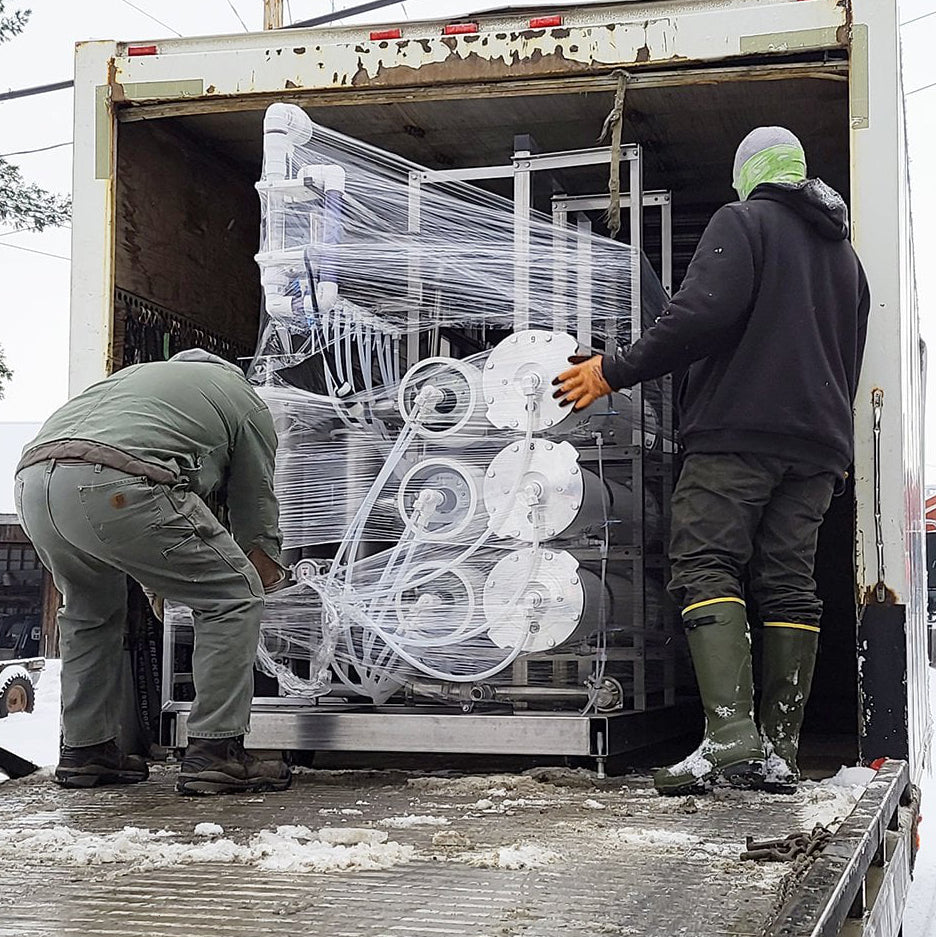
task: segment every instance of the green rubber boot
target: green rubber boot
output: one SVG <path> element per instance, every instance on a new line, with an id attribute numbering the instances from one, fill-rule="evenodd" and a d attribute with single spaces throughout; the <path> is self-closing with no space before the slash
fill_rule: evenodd
<path id="1" fill-rule="evenodd" d="M 737 787 L 757 787 L 763 783 L 765 757 L 761 738 L 753 719 L 753 688 L 750 637 L 747 626 L 745 605 L 740 599 L 726 598 L 690 605 L 682 614 L 706 719 L 705 735 L 699 747 L 683 761 L 654 773 L 654 786 L 660 794 L 675 795 L 700 792 L 709 788 L 716 777 L 721 776 Z"/>
<path id="2" fill-rule="evenodd" d="M 766 756 L 765 789 L 780 792 L 789 792 L 795 789 L 800 777 L 797 764 L 799 738 L 806 704 L 810 692 L 818 646 L 819 629 L 812 626 L 778 622 L 766 622 L 763 634 L 763 671 L 760 722 Z"/>

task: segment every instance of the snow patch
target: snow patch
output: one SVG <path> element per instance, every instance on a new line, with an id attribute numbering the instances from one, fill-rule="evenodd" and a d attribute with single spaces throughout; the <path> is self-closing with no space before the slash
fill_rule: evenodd
<path id="1" fill-rule="evenodd" d="M 820 782 L 807 782 L 800 782 L 799 793 L 803 802 L 798 809 L 800 824 L 804 830 L 811 830 L 817 823 L 835 830 L 843 819 L 847 817 L 865 789 L 863 786 L 848 787 L 830 784 L 826 781 Z"/>
<path id="2" fill-rule="evenodd" d="M 607 809 L 607 805 L 596 800 L 592 799 L 585 799 L 583 806 L 588 809 L 597 810 L 602 810 Z"/>
<path id="3" fill-rule="evenodd" d="M 666 769 L 667 773 L 671 776 L 688 775 L 697 779 L 704 778 L 714 770 L 715 763 L 706 758 L 702 746 L 684 759 Z"/>
<path id="4" fill-rule="evenodd" d="M 621 844 L 648 847 L 673 846 L 685 847 L 691 846 L 696 847 L 702 842 L 699 837 L 689 834 L 676 831 L 660 829 L 648 829 L 622 828 L 612 832 L 614 836 Z"/>
<path id="5" fill-rule="evenodd" d="M 58 760 L 60 728 L 60 678 L 61 662 L 56 659 L 48 659 L 35 692 L 35 707 L 32 713 L 23 712 L 10 714 L 2 720 L 3 747 L 41 767 L 54 766 Z M 5 783 L 6 774 L 0 773 L 0 779 Z M 38 775 L 32 774 L 32 780 L 37 779 Z"/>
<path id="6" fill-rule="evenodd" d="M 428 815 L 416 815 L 404 814 L 406 815 L 386 818 L 379 821 L 379 825 L 397 829 L 406 829 L 421 826 L 447 826 L 451 822 L 446 818 Z"/>
<path id="7" fill-rule="evenodd" d="M 865 787 L 876 777 L 876 771 L 870 767 L 858 766 L 848 767 L 842 766 L 834 777 L 825 780 L 821 783 L 826 786 L 853 787 Z"/>
<path id="8" fill-rule="evenodd" d="M 526 843 L 516 843 L 479 854 L 473 854 L 457 857 L 473 866 L 513 870 L 526 870 L 543 868 L 561 859 L 559 854 L 538 844 Z"/>
<path id="9" fill-rule="evenodd" d="M 209 822 L 203 822 L 196 825 L 194 829 L 194 835 L 206 837 L 219 836 L 223 835 L 224 831 L 223 827 L 217 824 Z"/>
<path id="10" fill-rule="evenodd" d="M 0 860 L 20 861 L 25 854 L 32 861 L 53 860 L 60 864 L 80 866 L 125 865 L 137 871 L 200 863 L 233 863 L 253 866 L 267 871 L 296 872 L 374 871 L 411 861 L 415 854 L 415 847 L 387 841 L 388 834 L 382 831 L 325 828 L 317 831 L 301 826 L 282 826 L 255 834 L 245 843 L 238 843 L 228 838 L 210 838 L 197 843 L 181 842 L 172 832 L 130 827 L 107 834 L 90 833 L 59 825 L 38 831 L 26 829 L 0 829 Z M 215 823 L 198 825 L 220 829 Z"/>

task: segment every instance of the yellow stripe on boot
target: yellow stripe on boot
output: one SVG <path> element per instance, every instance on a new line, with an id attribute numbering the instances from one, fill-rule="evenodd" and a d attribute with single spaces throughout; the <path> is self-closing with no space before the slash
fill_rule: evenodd
<path id="1" fill-rule="evenodd" d="M 715 598 L 694 603 L 684 608 L 681 613 L 683 616 L 692 611 L 703 607 L 726 602 L 737 603 L 745 606 L 746 604 L 744 600 L 740 598 L 732 596 Z"/>
<path id="2" fill-rule="evenodd" d="M 764 627 L 777 628 L 783 628 L 801 630 L 816 633 L 820 633 L 820 628 L 817 626 L 798 623 L 768 621 L 770 622 L 764 622 Z"/>

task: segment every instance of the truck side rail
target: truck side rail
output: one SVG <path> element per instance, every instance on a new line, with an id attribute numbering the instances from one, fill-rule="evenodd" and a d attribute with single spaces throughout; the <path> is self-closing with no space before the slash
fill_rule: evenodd
<path id="1" fill-rule="evenodd" d="M 884 763 L 854 808 L 782 907 L 776 920 L 765 932 L 766 937 L 894 937 L 900 932 L 902 911 L 910 883 L 914 829 L 918 806 L 917 793 L 911 784 L 908 765 L 906 761 L 890 760 Z"/>

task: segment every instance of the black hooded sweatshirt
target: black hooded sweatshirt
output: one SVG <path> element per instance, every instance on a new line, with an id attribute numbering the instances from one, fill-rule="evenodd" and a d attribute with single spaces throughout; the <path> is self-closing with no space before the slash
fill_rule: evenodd
<path id="1" fill-rule="evenodd" d="M 716 212 L 704 232 L 681 287 L 653 326 L 623 354 L 603 356 L 603 373 L 615 390 L 688 368 L 678 394 L 681 435 L 686 452 L 744 452 L 789 457 L 842 475 L 853 459 L 853 405 L 865 341 L 870 298 L 866 276 L 849 241 L 846 208 L 838 193 L 814 178 L 798 185 L 762 184 L 745 201 L 728 204 Z"/>

